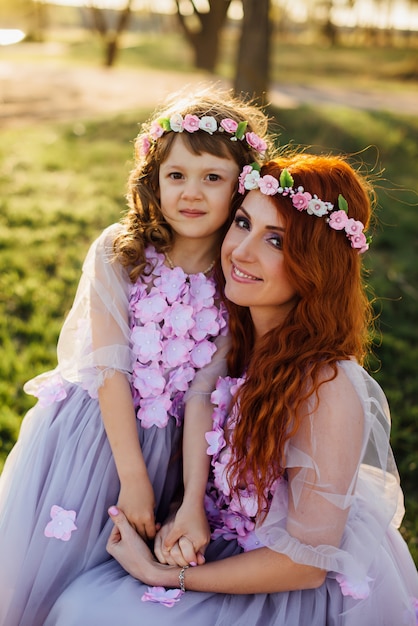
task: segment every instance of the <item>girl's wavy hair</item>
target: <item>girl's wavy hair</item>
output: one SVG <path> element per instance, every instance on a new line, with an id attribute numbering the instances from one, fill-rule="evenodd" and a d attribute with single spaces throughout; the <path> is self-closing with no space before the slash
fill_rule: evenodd
<path id="1" fill-rule="evenodd" d="M 235 401 L 239 406 L 239 418 L 231 440 L 234 453 L 228 469 L 231 486 L 253 482 L 256 486 L 260 510 L 267 510 L 265 489 L 286 472 L 286 444 L 297 431 L 305 414 L 308 398 L 316 398 L 319 386 L 337 375 L 337 361 L 354 357 L 362 364 L 370 348 L 373 320 L 371 304 L 367 296 L 361 255 L 352 247 L 343 233 L 330 228 L 324 219 L 296 209 L 289 198 L 276 195 L 270 197 L 284 221 L 285 233 L 283 240 L 284 267 L 290 280 L 297 290 L 297 301 L 284 322 L 271 330 L 256 343 L 249 310 L 227 301 L 232 346 L 229 355 L 229 371 L 232 376 L 241 376 L 245 371 L 245 381 L 237 393 Z M 375 200 L 370 183 L 341 156 L 318 156 L 304 153 L 279 156 L 262 167 L 261 175 L 270 174 L 279 180 L 281 171 L 286 167 L 294 179 L 294 187 L 302 186 L 312 194 L 337 205 L 339 193 L 348 201 L 348 215 L 368 226 Z"/>
<path id="2" fill-rule="evenodd" d="M 122 221 L 124 228 L 114 242 L 116 259 L 124 266 L 128 268 L 131 281 L 135 282 L 139 275 L 153 271 L 147 265 L 145 250 L 149 244 L 154 245 L 158 252 L 170 251 L 173 234 L 161 211 L 159 199 L 159 166 L 167 159 L 174 141 L 180 134 L 173 132 L 167 132 L 153 143 L 147 155 L 143 155 L 141 151 L 143 137 L 148 134 L 153 121 L 178 113 L 185 117 L 188 113 L 200 117 L 207 115 L 214 117 L 219 124 L 222 119 L 231 118 L 237 122 L 248 121 L 247 131 L 255 133 L 266 140 L 268 147 L 266 156 L 273 147 L 266 135 L 268 128 L 268 118 L 260 108 L 253 104 L 233 96 L 231 92 L 213 88 L 207 88 L 192 94 L 178 93 L 172 96 L 165 107 L 156 111 L 152 117 L 145 123 L 135 141 L 135 162 L 128 181 L 128 210 Z M 240 170 L 243 166 L 259 159 L 259 154 L 244 141 L 232 141 L 229 133 L 216 132 L 212 134 L 200 130 L 194 133 L 184 132 L 180 136 L 190 151 L 197 155 L 206 152 L 219 157 L 232 158 Z M 230 219 L 232 217 L 240 200 L 237 191 L 231 205 Z M 225 226 L 225 232 L 229 225 L 229 220 Z"/>

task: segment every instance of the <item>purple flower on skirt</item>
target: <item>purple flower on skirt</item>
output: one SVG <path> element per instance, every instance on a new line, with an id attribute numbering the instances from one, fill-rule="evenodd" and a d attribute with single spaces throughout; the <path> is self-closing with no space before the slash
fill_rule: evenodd
<path id="1" fill-rule="evenodd" d="M 55 538 L 64 541 L 70 540 L 72 531 L 77 530 L 77 526 L 74 524 L 76 517 L 76 512 L 72 510 L 66 510 L 57 505 L 53 505 L 50 512 L 51 518 L 52 518 L 45 528 L 44 535 L 49 538 Z"/>
<path id="2" fill-rule="evenodd" d="M 171 589 L 167 590 L 163 587 L 148 587 L 148 591 L 143 594 L 141 600 L 145 602 L 147 601 L 161 604 L 169 608 L 173 607 L 180 599 L 183 593 L 180 589 Z"/>

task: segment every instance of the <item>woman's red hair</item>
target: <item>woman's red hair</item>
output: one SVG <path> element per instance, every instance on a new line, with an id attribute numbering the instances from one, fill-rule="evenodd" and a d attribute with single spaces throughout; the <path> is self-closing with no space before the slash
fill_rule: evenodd
<path id="1" fill-rule="evenodd" d="M 328 380 L 336 375 L 336 361 L 355 357 L 362 364 L 370 346 L 372 312 L 363 284 L 361 255 L 352 247 L 344 232 L 330 229 L 325 217 L 318 217 L 296 209 L 289 198 L 278 194 L 270 197 L 285 222 L 285 236 L 283 242 L 284 263 L 289 279 L 296 287 L 299 299 L 284 323 L 274 328 L 255 343 L 252 321 L 248 309 L 227 302 L 229 312 L 232 346 L 229 356 L 230 375 L 239 376 L 245 372 L 245 380 L 235 399 L 239 404 L 239 419 L 232 437 L 234 456 L 229 468 L 231 486 L 255 482 L 260 505 L 265 505 L 265 488 L 286 471 L 286 444 L 298 429 L 303 417 L 302 406 L 324 381 L 324 371 Z M 342 157 L 304 154 L 277 157 L 262 168 L 261 175 L 270 174 L 279 180 L 281 171 L 286 168 L 293 176 L 295 188 L 302 185 L 305 190 L 337 206 L 339 193 L 347 200 L 349 217 L 359 220 L 367 227 L 371 216 L 372 188 Z"/>

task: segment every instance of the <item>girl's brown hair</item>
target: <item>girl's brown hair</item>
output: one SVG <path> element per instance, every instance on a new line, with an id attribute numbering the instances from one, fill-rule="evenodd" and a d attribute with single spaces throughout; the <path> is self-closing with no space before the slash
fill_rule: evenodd
<path id="1" fill-rule="evenodd" d="M 285 236 L 283 240 L 283 252 L 286 271 L 298 294 L 297 302 L 285 321 L 255 342 L 252 322 L 248 309 L 228 303 L 232 348 L 229 355 L 230 375 L 241 376 L 245 370 L 245 381 L 234 400 L 239 404 L 239 418 L 232 437 L 233 455 L 229 470 L 230 485 L 246 483 L 249 475 L 256 486 L 260 505 L 265 505 L 265 488 L 286 471 L 286 444 L 296 432 L 304 416 L 302 409 L 309 397 L 315 397 L 320 384 L 337 376 L 337 360 L 355 358 L 362 364 L 370 346 L 372 318 L 371 305 L 366 295 L 362 273 L 362 255 L 352 248 L 344 232 L 333 230 L 328 225 L 325 217 L 318 217 L 296 209 L 289 198 L 278 194 L 271 197 L 285 223 Z M 335 156 L 319 156 L 308 154 L 283 155 L 268 163 L 261 169 L 261 175 L 270 174 L 279 180 L 281 171 L 286 168 L 294 178 L 294 187 L 303 186 L 305 190 L 337 206 L 339 193 L 348 201 L 348 215 L 368 226 L 374 200 L 373 191 L 367 180 L 354 170 L 343 157 Z"/>
<path id="2" fill-rule="evenodd" d="M 211 87 L 195 93 L 174 94 L 165 108 L 156 111 L 144 126 L 135 141 L 135 162 L 128 181 L 128 211 L 122 222 L 125 228 L 115 241 L 115 251 L 117 260 L 128 269 L 133 283 L 142 273 L 151 271 L 145 259 L 145 248 L 150 244 L 154 245 L 159 252 L 169 251 L 172 244 L 172 232 L 161 211 L 159 201 L 159 172 L 160 166 L 168 156 L 172 145 L 179 133 L 167 132 L 152 144 L 148 154 L 142 155 L 141 148 L 143 139 L 149 132 L 152 122 L 178 113 L 184 117 L 188 114 L 196 115 L 200 118 L 207 115 L 215 118 L 219 124 L 222 119 L 229 118 L 237 122 L 248 121 L 247 132 L 254 132 L 268 142 L 267 133 L 268 119 L 260 108 L 233 96 L 230 92 Z M 230 133 L 217 131 L 212 134 L 199 130 L 193 133 L 183 132 L 181 138 L 192 153 L 199 155 L 205 152 L 218 156 L 233 159 L 240 169 L 245 165 L 258 160 L 260 155 L 244 141 L 231 141 Z M 237 193 L 231 207 L 231 217 L 236 209 Z"/>

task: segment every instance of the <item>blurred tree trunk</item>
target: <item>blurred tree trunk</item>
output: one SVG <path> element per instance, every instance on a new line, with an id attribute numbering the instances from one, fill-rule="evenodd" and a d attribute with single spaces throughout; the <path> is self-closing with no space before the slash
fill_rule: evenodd
<path id="1" fill-rule="evenodd" d="M 220 36 L 222 28 L 226 22 L 228 10 L 232 0 L 208 0 L 209 8 L 208 12 L 199 11 L 193 0 L 188 0 L 193 10 L 192 16 L 193 20 L 188 19 L 188 16 L 182 13 L 181 9 L 182 1 L 176 0 L 177 12 L 180 25 L 186 37 L 194 52 L 194 63 L 196 68 L 205 70 L 213 73 L 216 67 L 219 55 L 220 41 Z M 198 25 L 193 28 L 193 22 Z"/>
<path id="2" fill-rule="evenodd" d="M 271 4 L 271 0 L 243 0 L 243 19 L 234 84 L 234 91 L 249 98 L 253 98 L 262 105 L 266 103 L 270 77 L 271 24 L 269 19 Z"/>
<path id="3" fill-rule="evenodd" d="M 104 65 L 111 68 L 115 63 L 120 47 L 121 37 L 128 26 L 132 11 L 133 0 L 127 0 L 126 4 L 116 15 L 116 21 L 114 26 L 110 26 L 106 18 L 107 14 L 106 10 L 98 8 L 96 5 L 92 4 L 89 5 L 93 21 L 93 27 L 100 36 L 103 41 L 105 46 L 104 55 Z"/>

